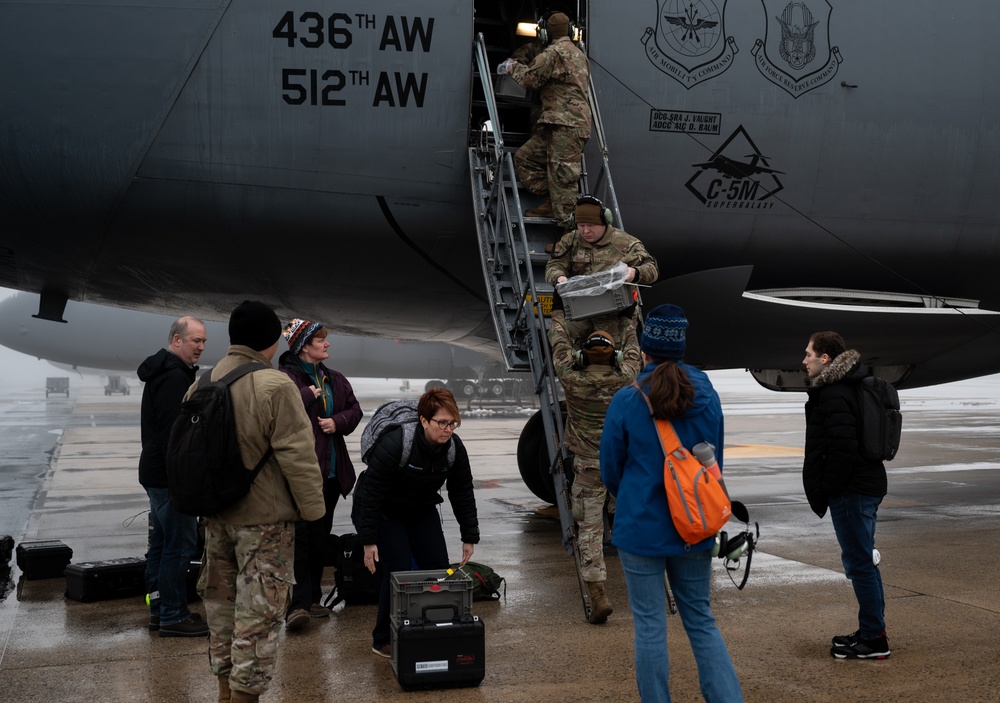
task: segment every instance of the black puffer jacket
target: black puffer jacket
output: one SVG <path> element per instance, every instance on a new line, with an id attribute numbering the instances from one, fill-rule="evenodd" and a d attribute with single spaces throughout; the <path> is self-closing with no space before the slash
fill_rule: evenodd
<path id="1" fill-rule="evenodd" d="M 882 461 L 865 458 L 859 453 L 858 428 L 859 405 L 857 384 L 870 373 L 869 368 L 860 362 L 860 354 L 854 350 L 847 350 L 839 355 L 814 379 L 805 405 L 806 433 L 803 481 L 806 496 L 813 511 L 821 517 L 825 515 L 830 499 L 847 491 L 882 498 L 887 493 L 887 475 Z"/>
<path id="2" fill-rule="evenodd" d="M 139 481 L 142 486 L 153 488 L 167 488 L 165 454 L 171 428 L 179 412 L 183 397 L 194 380 L 199 367 L 190 367 L 174 354 L 165 349 L 161 350 L 144 360 L 137 370 L 138 378 L 145 383 L 141 404 L 141 438 L 142 448 L 139 461 Z"/>
<path id="3" fill-rule="evenodd" d="M 372 447 L 368 460 L 368 469 L 359 477 L 354 494 L 354 507 L 352 515 L 359 536 L 363 544 L 377 544 L 377 520 L 380 514 L 402 518 L 417 515 L 436 506 L 443 501 L 439 491 L 445 484 L 453 511 L 459 523 L 462 543 L 479 543 L 479 529 L 471 469 L 467 452 L 459 437 L 453 435 L 451 441 L 455 446 L 455 459 L 452 467 L 448 466 L 448 444 L 431 447 L 427 441 L 422 429 L 418 426 L 405 468 L 400 466 L 400 457 L 403 450 L 403 432 L 401 427 L 395 427 L 382 434 Z"/>

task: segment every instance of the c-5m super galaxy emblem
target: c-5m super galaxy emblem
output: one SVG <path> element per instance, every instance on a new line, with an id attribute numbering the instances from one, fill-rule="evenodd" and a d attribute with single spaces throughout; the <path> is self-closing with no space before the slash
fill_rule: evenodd
<path id="1" fill-rule="evenodd" d="M 766 22 L 765 38 L 757 40 L 752 51 L 757 68 L 766 78 L 786 91 L 795 98 L 831 80 L 835 75 L 842 60 L 838 47 L 830 47 L 829 29 L 832 7 L 827 0 L 811 0 L 807 2 L 790 2 L 786 0 L 761 0 L 765 10 Z"/>
<path id="2" fill-rule="evenodd" d="M 645 45 L 647 57 L 659 69 L 688 89 L 701 82 L 719 75 L 729 68 L 738 49 L 732 37 L 726 37 L 724 29 L 724 13 L 727 0 L 722 0 L 721 6 L 712 0 L 657 0 L 658 11 L 656 28 L 648 27 L 641 41 Z"/>

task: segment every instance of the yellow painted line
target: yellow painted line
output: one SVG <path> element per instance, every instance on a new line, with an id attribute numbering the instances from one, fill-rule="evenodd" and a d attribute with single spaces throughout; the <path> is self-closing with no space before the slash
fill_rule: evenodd
<path id="1" fill-rule="evenodd" d="M 769 445 L 749 445 L 735 444 L 731 445 L 727 444 L 725 448 L 725 456 L 727 459 L 732 458 L 758 458 L 803 456 L 803 449 L 796 447 L 777 446 Z"/>

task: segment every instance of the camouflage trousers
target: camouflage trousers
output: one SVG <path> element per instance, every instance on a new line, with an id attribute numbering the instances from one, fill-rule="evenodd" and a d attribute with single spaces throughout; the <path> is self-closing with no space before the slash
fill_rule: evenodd
<path id="1" fill-rule="evenodd" d="M 514 157 L 515 168 L 519 179 L 530 192 L 538 196 L 548 197 L 552 204 L 553 216 L 560 223 L 568 220 L 579 197 L 579 183 L 583 150 L 590 135 L 590 129 L 538 123 L 532 131 L 532 136 L 519 148 Z"/>
<path id="2" fill-rule="evenodd" d="M 209 630 L 209 658 L 212 672 L 217 675 L 229 674 L 231 689 L 259 695 L 269 687 L 276 661 L 278 638 L 294 582 L 294 528 L 291 522 L 261 525 L 235 525 L 208 519 L 206 523 L 205 559 L 198 583 L 198 591 L 204 601 Z"/>
<path id="3" fill-rule="evenodd" d="M 606 578 L 606 568 L 603 551 L 604 529 L 604 510 L 605 502 L 609 497 L 601 478 L 598 458 L 586 459 L 578 455 L 574 457 L 574 481 L 571 488 L 572 512 L 578 526 L 578 544 L 580 552 L 583 579 L 587 582 L 604 582 Z M 613 515 L 615 498 L 611 497 L 608 509 Z"/>

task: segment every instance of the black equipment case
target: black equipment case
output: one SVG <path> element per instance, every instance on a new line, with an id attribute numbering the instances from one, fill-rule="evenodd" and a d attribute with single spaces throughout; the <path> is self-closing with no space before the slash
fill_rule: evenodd
<path id="1" fill-rule="evenodd" d="M 376 570 L 373 575 L 364 564 L 364 546 L 356 533 L 348 533 L 340 536 L 334 562 L 335 568 L 335 582 L 339 599 L 343 599 L 349 604 L 378 603 L 382 580 L 382 572 L 380 566 L 376 563 Z"/>
<path id="2" fill-rule="evenodd" d="M 26 580 L 31 580 L 62 577 L 65 569 L 72 559 L 73 550 L 59 540 L 45 540 L 32 542 L 21 542 L 16 548 L 16 563 Z"/>
<path id="3" fill-rule="evenodd" d="M 142 595 L 146 593 L 145 580 L 146 559 L 142 557 L 129 557 L 103 561 L 72 564 L 65 568 L 66 584 L 66 597 L 77 601 L 88 602 Z"/>
<path id="4" fill-rule="evenodd" d="M 393 623 L 391 661 L 399 683 L 406 690 L 425 688 L 459 687 L 478 686 L 485 677 L 485 631 L 483 622 L 477 616 L 465 615 L 450 622 L 435 622 L 418 619 Z"/>
<path id="5" fill-rule="evenodd" d="M 0 535 L 0 567 L 5 567 L 9 565 L 10 560 L 13 555 L 14 545 L 14 539 L 9 535 Z"/>

